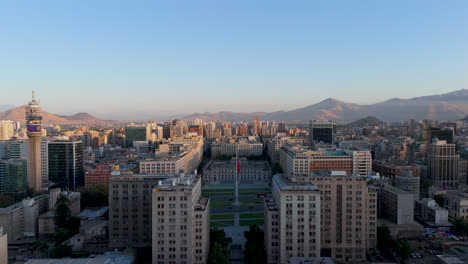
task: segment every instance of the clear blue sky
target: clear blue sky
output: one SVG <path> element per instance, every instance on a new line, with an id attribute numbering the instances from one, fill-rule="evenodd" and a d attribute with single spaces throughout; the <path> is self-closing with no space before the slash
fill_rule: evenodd
<path id="1" fill-rule="evenodd" d="M 100 117 L 121 119 L 139 115 L 165 116 L 185 113 L 226 110 L 239 111 L 260 111 L 287 110 L 308 105 L 330 97 L 349 102 L 368 104 L 394 97 L 406 98 L 422 95 L 439 94 L 468 87 L 468 1 L 394 1 L 310 1 L 222 1 L 82 1 L 10 1 L 0 1 L 0 105 L 7 104 L 20 105 L 29 100 L 31 90 L 36 89 L 44 109 L 50 112 L 66 114 L 85 110 Z"/>

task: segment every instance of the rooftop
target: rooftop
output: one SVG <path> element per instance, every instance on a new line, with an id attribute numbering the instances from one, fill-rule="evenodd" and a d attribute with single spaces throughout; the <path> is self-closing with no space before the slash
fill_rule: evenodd
<path id="1" fill-rule="evenodd" d="M 7 207 L 1 208 L 0 209 L 0 213 L 2 213 L 9 212 L 18 208 L 23 207 L 23 203 L 21 202 L 14 204 Z"/>
<path id="2" fill-rule="evenodd" d="M 303 182 L 297 183 L 299 182 L 292 182 L 286 177 L 282 175 L 276 175 L 274 176 L 273 177 L 273 181 L 278 185 L 281 190 L 288 191 L 318 191 L 319 189 L 318 187 L 313 184 L 309 182 Z"/>
<path id="3" fill-rule="evenodd" d="M 122 255 L 121 253 L 107 252 L 103 255 L 99 255 L 92 257 L 87 258 L 67 259 L 32 259 L 28 260 L 25 264 L 133 264 L 133 256 Z"/>
<path id="4" fill-rule="evenodd" d="M 406 191 L 396 187 L 390 185 L 386 185 L 383 189 L 394 193 L 400 195 L 414 195 Z"/>
<path id="5" fill-rule="evenodd" d="M 109 209 L 108 205 L 104 207 L 94 208 L 87 208 L 78 214 L 78 217 L 83 218 L 97 218 L 103 216 Z"/>
<path id="6" fill-rule="evenodd" d="M 290 264 L 333 264 L 337 263 L 332 259 L 334 258 L 326 257 L 310 257 L 308 258 L 290 258 L 289 261 Z"/>

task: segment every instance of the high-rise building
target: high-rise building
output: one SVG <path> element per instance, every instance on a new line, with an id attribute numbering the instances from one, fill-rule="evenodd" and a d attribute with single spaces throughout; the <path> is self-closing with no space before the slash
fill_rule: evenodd
<path id="1" fill-rule="evenodd" d="M 311 120 L 310 123 L 310 145 L 312 146 L 316 142 L 322 142 L 326 144 L 332 144 L 333 142 L 333 136 L 336 131 L 337 127 L 335 122 L 324 120 Z"/>
<path id="2" fill-rule="evenodd" d="M 464 159 L 460 159 L 459 162 L 459 184 L 463 184 L 465 185 L 467 184 L 468 176 L 468 161 Z"/>
<path id="3" fill-rule="evenodd" d="M 439 187 L 454 187 L 458 186 L 459 182 L 459 156 L 456 152 L 456 144 L 449 144 L 444 140 L 434 139 L 432 143 L 429 147 L 428 158 L 428 162 L 429 178 L 433 184 Z"/>
<path id="4" fill-rule="evenodd" d="M 395 178 L 395 187 L 406 191 L 414 195 L 415 199 L 419 199 L 420 185 L 420 177 L 418 176 L 414 176 L 412 175 L 412 171 L 407 171 L 401 175 L 397 175 Z"/>
<path id="5" fill-rule="evenodd" d="M 347 154 L 352 156 L 353 164 L 353 174 L 358 174 L 363 177 L 367 177 L 368 175 L 372 170 L 372 156 L 370 151 L 368 150 L 344 150 Z"/>
<path id="6" fill-rule="evenodd" d="M 48 143 L 49 171 L 49 181 L 50 181 L 56 184 L 60 187 L 72 190 L 84 186 L 83 150 L 83 145 L 81 141 L 73 141 L 57 139 Z"/>
<path id="7" fill-rule="evenodd" d="M 277 132 L 284 133 L 286 133 L 287 132 L 286 127 L 286 123 L 284 122 L 278 122 L 277 127 Z"/>
<path id="8" fill-rule="evenodd" d="M 209 217 L 210 207 L 209 198 L 201 197 L 201 179 L 199 175 L 189 175 L 174 179 L 170 179 L 160 182 L 152 191 L 152 264 L 177 263 L 207 263 L 209 247 L 209 238 L 210 222 Z"/>
<path id="9" fill-rule="evenodd" d="M 0 159 L 28 159 L 29 155 L 28 156 L 29 151 L 28 149 L 29 147 L 28 140 L 26 140 L 10 139 L 12 140 L 0 141 Z"/>
<path id="10" fill-rule="evenodd" d="M 151 248 L 152 228 L 152 213 L 151 191 L 158 181 L 166 179 L 167 175 L 122 174 L 118 171 L 113 171 L 109 180 L 109 247 L 123 247 L 130 246 L 140 248 Z"/>
<path id="11" fill-rule="evenodd" d="M 9 160 L 0 160 L 0 193 L 5 194 L 15 194 L 21 192 L 26 192 L 28 185 L 27 186 L 28 173 L 27 164 L 27 160 L 23 159 L 11 159 Z"/>
<path id="12" fill-rule="evenodd" d="M 394 223 L 399 225 L 410 224 L 414 222 L 414 201 L 415 199 L 414 195 L 404 190 L 395 187 L 390 185 L 388 185 L 380 189 L 379 205 L 380 204 L 381 217 L 387 218 Z"/>
<path id="13" fill-rule="evenodd" d="M 147 139 L 147 127 L 145 126 L 129 126 L 125 127 L 125 143 L 126 147 L 132 147 L 134 141 L 146 141 Z"/>
<path id="14" fill-rule="evenodd" d="M 0 227 L 0 263 L 8 263 L 8 236 L 7 234 L 3 232 L 3 227 Z"/>
<path id="15" fill-rule="evenodd" d="M 365 262 L 366 258 L 366 252 L 376 248 L 377 220 L 377 193 L 372 189 L 368 187 L 366 181 L 358 175 L 347 176 L 345 172 L 334 171 L 330 172 L 311 173 L 312 175 L 291 177 L 295 182 L 310 182 L 317 186 L 321 191 L 321 240 L 322 256 L 329 256 L 335 259 L 339 263 L 354 263 Z"/>
<path id="16" fill-rule="evenodd" d="M 0 120 L 0 140 L 7 140 L 11 139 L 14 135 L 14 130 L 15 124 L 13 121 L 7 120 Z"/>
<path id="17" fill-rule="evenodd" d="M 345 171 L 349 174 L 353 174 L 353 156 L 342 150 L 330 149 L 319 149 L 315 151 L 305 148 L 302 146 L 293 145 L 288 142 L 286 142 L 280 150 L 280 166 L 286 175 L 297 174 L 308 174 L 315 171 Z"/>
<path id="18" fill-rule="evenodd" d="M 48 182 L 49 173 L 48 168 L 48 141 L 47 137 L 42 137 L 41 140 L 41 177 L 42 185 L 43 185 Z"/>
<path id="19" fill-rule="evenodd" d="M 36 192 L 40 192 L 42 189 L 42 181 L 41 177 L 42 173 L 41 166 L 41 147 L 42 125 L 42 115 L 41 110 L 38 103 L 35 98 L 35 94 L 33 90 L 32 97 L 32 101 L 28 105 L 26 109 L 27 134 L 29 139 L 28 146 L 28 164 L 29 168 L 28 179 L 28 187 Z"/>
<path id="20" fill-rule="evenodd" d="M 313 184 L 308 182 L 295 183 L 283 175 L 274 175 L 272 182 L 272 191 L 273 199 L 265 199 L 264 230 L 264 240 L 267 259 L 267 263 L 289 263 L 289 259 L 293 257 L 320 257 L 321 239 L 320 219 L 321 197 L 320 190 Z"/>

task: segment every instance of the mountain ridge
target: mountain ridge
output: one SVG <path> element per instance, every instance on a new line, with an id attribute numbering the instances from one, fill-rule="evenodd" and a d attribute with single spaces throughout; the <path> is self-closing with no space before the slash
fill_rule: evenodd
<path id="1" fill-rule="evenodd" d="M 206 121 L 250 121 L 256 116 L 264 120 L 289 121 L 305 121 L 313 119 L 328 119 L 343 122 L 349 122 L 371 116 L 381 120 L 390 121 L 404 121 L 410 119 L 414 119 L 421 120 L 426 119 L 451 120 L 464 118 L 468 113 L 468 88 L 455 91 L 443 94 L 415 97 L 406 99 L 396 97 L 377 103 L 366 105 L 362 105 L 345 102 L 332 98 L 328 98 L 320 102 L 290 111 L 276 111 L 268 113 L 260 112 L 257 116 L 255 113 L 233 112 L 204 113 L 201 115 L 193 114 L 181 118 L 187 120 L 200 119 Z M 220 119 L 221 115 L 224 119 Z"/>
<path id="2" fill-rule="evenodd" d="M 59 125 L 72 124 L 108 124 L 112 122 L 103 120 L 93 116 L 87 113 L 79 113 L 72 115 L 58 115 L 52 114 L 46 111 L 42 110 L 43 124 L 55 124 Z M 26 121 L 25 119 L 26 105 L 23 105 L 0 113 L 0 120 L 10 120 L 24 124 Z"/>

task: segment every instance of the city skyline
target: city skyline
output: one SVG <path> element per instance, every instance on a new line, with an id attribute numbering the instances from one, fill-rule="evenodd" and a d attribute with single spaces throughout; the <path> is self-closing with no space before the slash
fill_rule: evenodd
<path id="1" fill-rule="evenodd" d="M 22 105 L 31 90 L 35 89 L 49 112 L 67 114 L 86 111 L 112 120 L 126 112 L 136 115 L 142 112 L 152 112 L 162 116 L 168 116 L 200 112 L 237 111 L 262 111 L 289 110 L 305 106 L 331 97 L 339 100 L 361 104 L 368 104 L 395 97 L 408 98 L 424 94 L 437 94 L 467 88 L 468 37 L 462 32 L 468 27 L 467 2 L 455 1 L 448 5 L 434 1 L 376 3 L 371 1 L 322 3 L 299 2 L 295 5 L 284 5 L 276 2 L 196 3 L 142 3 L 139 7 L 105 2 L 56 3 L 52 1 L 37 3 L 2 2 L 0 10 L 0 30 L 6 38 L 0 45 L 0 55 L 9 63 L 0 65 L 2 84 L 10 96 L 0 98 L 0 104 Z M 69 100 L 76 100 L 81 104 L 69 104 Z"/>

